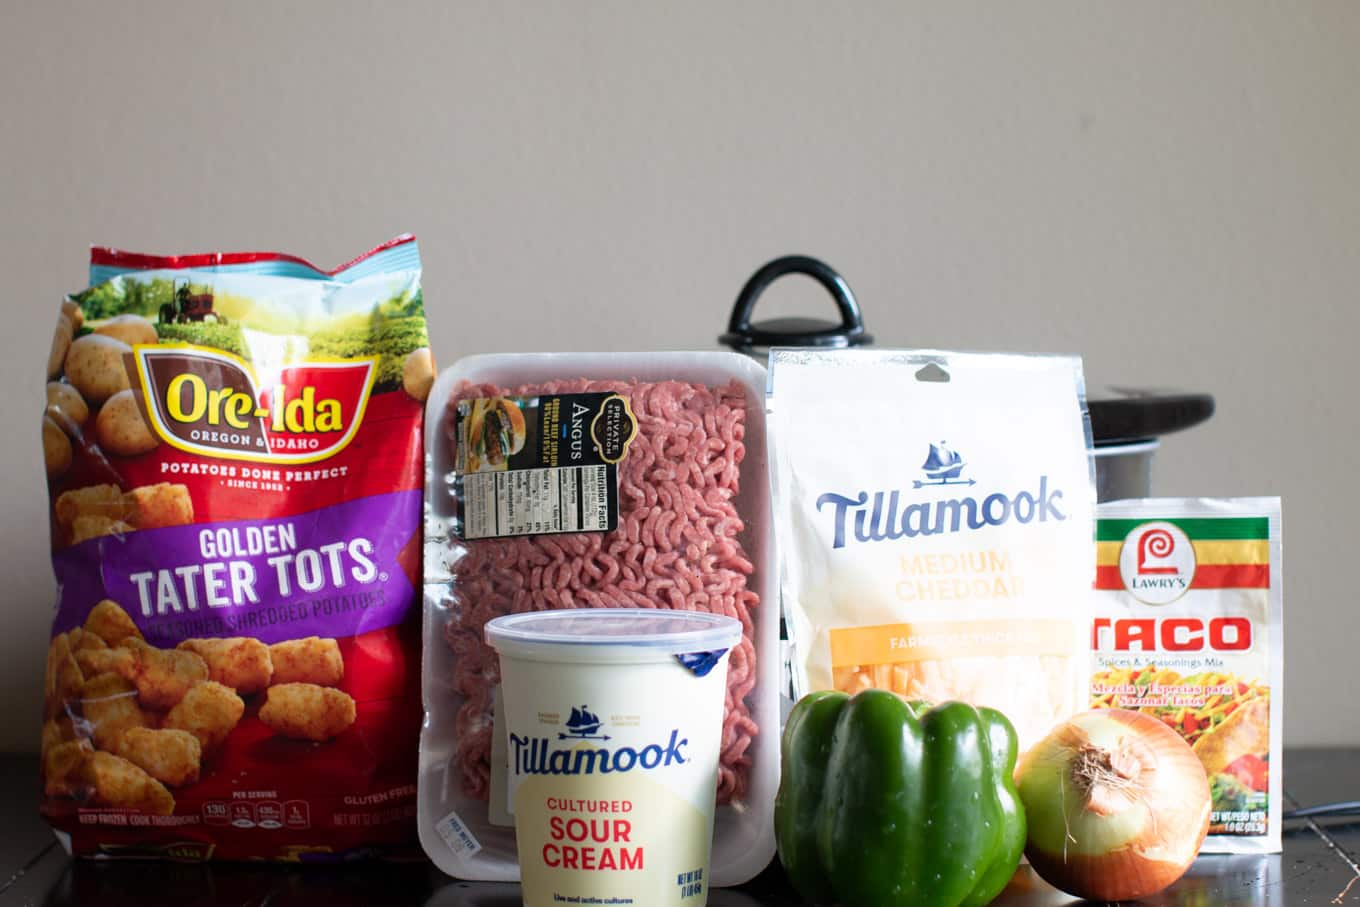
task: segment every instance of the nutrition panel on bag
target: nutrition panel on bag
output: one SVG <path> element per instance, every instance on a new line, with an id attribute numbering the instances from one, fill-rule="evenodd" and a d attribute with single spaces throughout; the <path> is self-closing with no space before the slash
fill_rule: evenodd
<path id="1" fill-rule="evenodd" d="M 618 484 L 613 467 L 606 465 L 593 466 L 529 469 L 467 475 L 463 481 L 464 538 L 471 540 L 516 535 L 610 530 L 610 489 Z"/>

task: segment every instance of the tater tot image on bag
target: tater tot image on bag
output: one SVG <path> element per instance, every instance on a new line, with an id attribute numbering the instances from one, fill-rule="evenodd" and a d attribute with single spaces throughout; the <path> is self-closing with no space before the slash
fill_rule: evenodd
<path id="1" fill-rule="evenodd" d="M 61 528 L 68 533 L 72 531 L 76 519 L 80 517 L 102 517 L 108 520 L 127 524 L 130 517 L 129 507 L 120 488 L 113 484 L 102 484 L 66 491 L 57 497 L 54 507 L 56 520 Z"/>
<path id="2" fill-rule="evenodd" d="M 41 736 L 40 752 L 45 755 L 52 747 L 76 739 L 75 729 L 72 720 L 66 716 L 45 721 L 42 727 Z"/>
<path id="3" fill-rule="evenodd" d="M 123 536 L 135 530 L 131 524 L 97 515 L 82 515 L 76 517 L 71 528 L 70 539 L 72 546 L 94 539 L 109 536 Z"/>
<path id="4" fill-rule="evenodd" d="M 156 815 L 170 815 L 174 810 L 174 797 L 163 784 L 126 759 L 109 753 L 96 751 L 88 755 L 83 761 L 77 774 L 80 780 L 91 788 L 93 805 L 131 809 Z"/>
<path id="5" fill-rule="evenodd" d="M 270 684 L 273 670 L 270 650 L 268 646 L 256 639 L 248 637 L 187 639 L 180 642 L 177 648 L 195 653 L 204 659 L 208 666 L 211 680 L 232 688 L 244 696 L 258 692 Z"/>
<path id="6" fill-rule="evenodd" d="M 120 605 L 110 599 L 104 599 L 96 604 L 90 611 L 82 627 L 86 633 L 92 633 L 100 638 L 109 646 L 116 646 L 127 638 L 143 639 L 143 635 L 127 613 Z"/>
<path id="7" fill-rule="evenodd" d="M 56 797 L 76 796 L 81 786 L 80 773 L 85 761 L 94 751 L 87 740 L 70 740 L 58 744 L 49 749 L 43 754 L 42 761 L 44 792 L 46 796 Z"/>
<path id="8" fill-rule="evenodd" d="M 152 777 L 170 787 L 178 787 L 196 782 L 199 778 L 202 749 L 199 739 L 191 732 L 176 729 L 129 728 L 122 736 L 116 753 L 141 768 Z"/>
<path id="9" fill-rule="evenodd" d="M 132 654 L 126 649 L 105 647 L 101 649 L 95 648 L 80 649 L 72 654 L 83 675 L 90 677 L 105 673 L 121 673 L 120 666 L 131 664 Z"/>
<path id="10" fill-rule="evenodd" d="M 50 718 L 60 713 L 65 702 L 78 696 L 84 677 L 84 672 L 73 655 L 70 645 L 69 634 L 61 633 L 54 637 L 49 646 L 46 667 L 44 693 L 44 716 Z"/>
<path id="11" fill-rule="evenodd" d="M 295 739 L 324 742 L 336 737 L 354 723 L 356 716 L 355 702 L 348 694 L 336 689 L 308 683 L 287 683 L 270 687 L 259 713 L 260 720 L 278 735 Z"/>
<path id="12" fill-rule="evenodd" d="M 113 670 L 135 684 L 141 703 L 148 709 L 159 710 L 170 708 L 179 703 L 194 686 L 208 680 L 209 672 L 206 662 L 197 654 L 181 650 L 160 650 L 137 638 L 127 638 L 120 645 L 120 649 L 129 653 L 130 657 L 115 663 Z"/>
<path id="13" fill-rule="evenodd" d="M 344 677 L 344 663 L 336 640 L 313 637 L 275 643 L 269 647 L 273 668 L 272 684 L 306 683 L 322 686 L 337 686 Z"/>
<path id="14" fill-rule="evenodd" d="M 77 627 L 68 632 L 69 643 L 72 651 L 77 652 L 84 650 L 100 650 L 109 648 L 108 643 L 100 636 Z"/>
<path id="15" fill-rule="evenodd" d="M 135 488 L 124 495 L 124 501 L 132 523 L 139 529 L 152 529 L 192 524 L 194 520 L 194 511 L 188 488 L 181 484 L 162 483 Z"/>
<path id="16" fill-rule="evenodd" d="M 130 681 L 114 673 L 105 673 L 91 678 L 83 685 L 80 695 L 80 703 L 83 717 L 91 732 L 95 746 L 102 750 L 115 751 L 125 731 L 131 728 L 146 727 L 151 721 L 138 705 L 136 689 Z"/>
<path id="17" fill-rule="evenodd" d="M 80 668 L 75 656 L 67 650 L 64 655 L 58 656 L 54 669 L 52 689 L 45 702 L 45 716 L 51 718 L 62 714 L 68 703 L 80 696 L 85 679 L 84 673 Z"/>
<path id="18" fill-rule="evenodd" d="M 214 681 L 205 681 L 193 687 L 165 716 L 163 727 L 186 731 L 197 737 L 204 751 L 210 751 L 221 745 L 240 720 L 245 710 L 244 702 L 234 690 Z"/>

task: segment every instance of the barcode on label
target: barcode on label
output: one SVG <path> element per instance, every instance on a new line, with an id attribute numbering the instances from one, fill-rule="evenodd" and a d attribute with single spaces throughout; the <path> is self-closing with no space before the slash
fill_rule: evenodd
<path id="1" fill-rule="evenodd" d="M 469 474 L 463 478 L 463 497 L 464 539 L 476 539 L 522 535 L 609 530 L 609 467 L 604 464 L 571 467 L 520 469 Z"/>
<path id="2" fill-rule="evenodd" d="M 456 812 L 451 812 L 436 824 L 436 829 L 452 852 L 459 857 L 471 857 L 483 849 L 475 836 L 466 826 Z"/>

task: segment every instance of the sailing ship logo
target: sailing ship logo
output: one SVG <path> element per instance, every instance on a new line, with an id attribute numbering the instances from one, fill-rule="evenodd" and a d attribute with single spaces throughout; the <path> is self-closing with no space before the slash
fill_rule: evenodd
<path id="1" fill-rule="evenodd" d="M 977 480 L 960 478 L 961 473 L 967 464 L 961 454 L 947 446 L 945 441 L 929 444 L 929 453 L 921 467 L 927 479 L 914 481 L 913 486 L 917 489 L 928 486 L 943 485 L 975 485 Z"/>
<path id="2" fill-rule="evenodd" d="M 569 719 L 564 723 L 569 732 L 558 734 L 558 740 L 575 739 L 586 739 L 606 741 L 611 739 L 609 735 L 602 735 L 598 733 L 603 723 L 598 716 L 589 710 L 587 706 L 583 705 L 578 708 L 573 705 Z"/>

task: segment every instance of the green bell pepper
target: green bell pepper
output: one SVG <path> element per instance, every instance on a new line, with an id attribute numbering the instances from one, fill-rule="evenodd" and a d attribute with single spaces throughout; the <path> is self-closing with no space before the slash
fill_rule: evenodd
<path id="1" fill-rule="evenodd" d="M 789 715 L 782 741 L 782 777 L 774 810 L 779 857 L 792 884 L 808 902 L 862 907 L 981 907 L 995 898 L 1014 874 L 1026 841 L 1026 822 L 1013 777 L 1018 747 L 1014 728 L 1000 712 L 956 702 L 940 704 L 910 703 L 884 690 L 864 690 L 853 697 L 838 691 L 817 692 L 804 697 Z"/>

